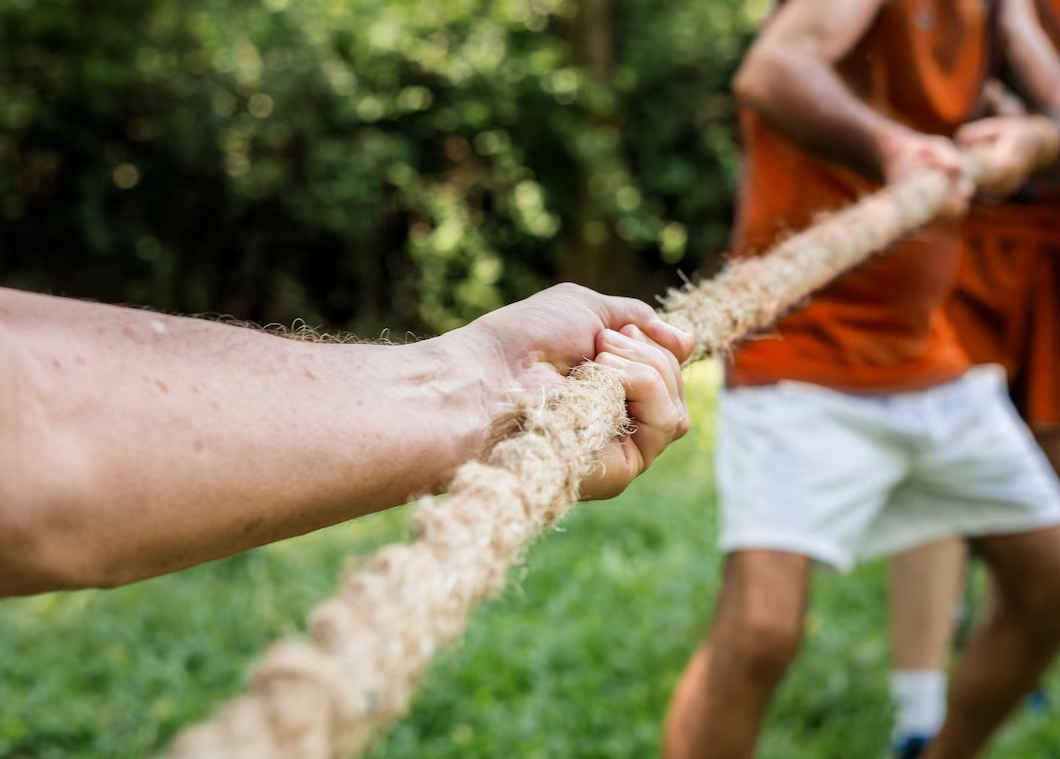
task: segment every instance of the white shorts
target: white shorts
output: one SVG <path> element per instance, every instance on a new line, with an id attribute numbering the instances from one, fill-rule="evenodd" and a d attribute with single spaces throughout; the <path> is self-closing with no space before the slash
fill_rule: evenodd
<path id="1" fill-rule="evenodd" d="M 719 401 L 715 466 L 721 511 L 720 545 L 724 551 L 759 548 L 783 550 L 805 555 L 840 569 L 849 569 L 857 559 L 884 555 L 949 536 L 1019 532 L 1060 524 L 1060 482 L 1008 399 L 1003 372 L 996 366 L 976 367 L 956 381 L 922 391 L 880 395 L 852 395 L 805 383 L 791 382 L 723 391 Z"/>

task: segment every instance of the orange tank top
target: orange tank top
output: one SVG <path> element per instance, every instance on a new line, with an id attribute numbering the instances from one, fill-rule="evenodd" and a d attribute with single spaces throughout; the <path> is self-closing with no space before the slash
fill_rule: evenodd
<path id="1" fill-rule="evenodd" d="M 774 334 L 741 344 L 727 360 L 726 382 L 732 386 L 799 380 L 850 392 L 896 392 L 928 387 L 957 377 L 970 366 L 942 309 L 953 285 L 959 258 L 959 239 L 956 225 L 937 225 L 918 231 L 839 278 L 814 296 L 807 305 L 778 320 Z M 883 5 L 867 34 L 837 67 L 851 91 L 878 110 L 920 132 L 949 136 L 974 115 L 990 63 L 993 12 L 988 0 L 890 0 Z M 761 254 L 782 235 L 808 227 L 819 213 L 849 204 L 880 186 L 841 166 L 806 153 L 756 112 L 745 109 L 740 118 L 744 158 L 733 249 L 736 256 Z"/>

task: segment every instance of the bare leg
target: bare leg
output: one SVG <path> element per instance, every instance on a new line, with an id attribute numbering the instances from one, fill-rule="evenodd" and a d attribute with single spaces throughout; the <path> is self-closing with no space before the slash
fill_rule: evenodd
<path id="1" fill-rule="evenodd" d="M 896 709 L 893 735 L 896 740 L 926 739 L 934 736 L 941 727 L 945 715 L 946 701 L 947 662 L 954 634 L 954 613 L 961 590 L 964 571 L 965 547 L 963 540 L 953 538 L 918 547 L 894 556 L 888 566 L 889 612 L 892 657 L 891 696 Z"/>
<path id="2" fill-rule="evenodd" d="M 694 742 L 697 738 L 695 726 L 703 720 L 707 709 L 707 696 L 706 687 L 708 670 L 710 665 L 711 649 L 709 642 L 704 641 L 687 665 L 674 691 L 664 725 L 662 755 L 667 759 L 685 759 L 696 756 Z"/>
<path id="3" fill-rule="evenodd" d="M 965 545 L 962 539 L 948 539 L 919 547 L 896 555 L 891 559 L 888 570 L 889 609 L 893 668 L 899 670 L 945 670 L 954 631 L 954 610 L 960 596 L 964 572 Z"/>
<path id="4" fill-rule="evenodd" d="M 978 539 L 977 544 L 995 579 L 995 599 L 985 619 L 975 633 L 958 665 L 953 678 L 946 722 L 926 754 L 926 759 L 970 759 L 980 755 L 992 735 L 1009 713 L 1036 684 L 1060 646 L 1060 526 L 1031 532 Z"/>
<path id="5" fill-rule="evenodd" d="M 800 643 L 812 563 L 806 556 L 777 551 L 754 550 L 738 552 L 727 557 L 723 587 L 709 640 L 691 660 L 676 690 L 666 720 L 663 748 L 664 759 L 748 759 L 752 758 L 762 717 L 771 696 L 795 656 Z"/>
<path id="6" fill-rule="evenodd" d="M 1032 430 L 1036 441 L 1046 457 L 1054 471 L 1060 475 L 1060 427 L 1054 426 L 1034 426 Z M 994 605 L 997 593 L 993 579 L 987 584 L 984 604 L 988 609 Z"/>

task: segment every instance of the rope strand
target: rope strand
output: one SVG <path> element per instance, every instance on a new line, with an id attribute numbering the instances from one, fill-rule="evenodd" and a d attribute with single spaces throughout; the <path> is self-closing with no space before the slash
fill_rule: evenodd
<path id="1" fill-rule="evenodd" d="M 473 608 L 503 589 L 507 573 L 539 533 L 552 527 L 576 501 L 579 482 L 592 472 L 606 446 L 627 424 L 622 383 L 615 371 L 590 363 L 579 368 L 541 403 L 522 405 L 508 421 L 518 432 L 495 445 L 484 462 L 469 462 L 457 471 L 448 500 L 424 499 L 414 516 L 415 542 L 388 546 L 346 573 L 336 594 L 319 605 L 309 616 L 308 639 L 274 643 L 252 673 L 247 692 L 222 708 L 208 721 L 181 733 L 165 755 L 169 759 L 346 759 L 359 753 L 405 711 L 433 654 L 461 636 Z M 670 292 L 664 302 L 664 317 L 696 338 L 694 360 L 729 350 L 739 340 L 774 323 L 777 318 L 838 275 L 937 216 L 949 191 L 949 180 L 938 172 L 928 174 L 883 190 L 821 220 L 815 226 L 782 242 L 765 256 L 734 261 L 717 278 Z M 980 163 L 969 158 L 966 172 L 973 178 L 980 174 Z"/>

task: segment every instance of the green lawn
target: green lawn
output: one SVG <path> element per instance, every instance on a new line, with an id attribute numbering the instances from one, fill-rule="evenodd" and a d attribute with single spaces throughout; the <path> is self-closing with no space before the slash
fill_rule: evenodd
<path id="1" fill-rule="evenodd" d="M 719 578 L 710 457 L 714 374 L 702 363 L 688 377 L 696 427 L 619 500 L 580 507 L 559 532 L 544 537 L 513 576 L 505 596 L 479 611 L 462 644 L 436 663 L 410 716 L 370 755 L 375 759 L 510 757 L 517 759 L 644 759 L 656 756 L 660 722 L 676 677 L 704 630 Z M 346 556 L 404 536 L 404 515 L 397 511 L 120 591 L 58 594 L 0 603 L 0 755 L 3 759 L 130 758 L 147 756 L 181 725 L 204 715 L 221 699 L 237 691 L 253 657 L 272 638 L 296 631 L 307 610 L 330 590 Z M 816 584 L 805 652 L 774 703 L 759 756 L 769 759 L 881 758 L 888 730 L 883 590 L 879 566 L 867 566 L 848 576 L 821 573 Z M 991 759 L 1040 759 L 1060 756 L 1060 682 L 1053 678 L 1050 689 L 1058 706 L 1043 717 L 1024 712 L 1001 738 Z"/>

